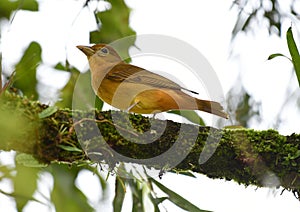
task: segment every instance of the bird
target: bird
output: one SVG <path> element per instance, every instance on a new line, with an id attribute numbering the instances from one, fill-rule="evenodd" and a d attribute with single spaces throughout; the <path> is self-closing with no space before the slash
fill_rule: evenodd
<path id="1" fill-rule="evenodd" d="M 198 110 L 213 114 L 228 119 L 228 114 L 223 109 L 220 103 L 213 101 L 199 99 L 190 95 L 199 93 L 185 88 L 165 77 L 142 68 L 125 62 L 121 58 L 116 50 L 111 46 L 107 44 L 96 44 L 92 46 L 79 45 L 75 46 L 87 56 L 91 73 L 91 81 L 92 87 L 95 93 L 101 100 L 118 109 L 140 114 L 154 114 L 174 110 Z"/>

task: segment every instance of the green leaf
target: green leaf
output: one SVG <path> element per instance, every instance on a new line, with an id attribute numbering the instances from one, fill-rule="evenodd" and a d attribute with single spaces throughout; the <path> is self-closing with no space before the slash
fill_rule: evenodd
<path id="1" fill-rule="evenodd" d="M 11 179 L 12 177 L 12 176 L 16 175 L 13 173 L 15 172 L 15 168 L 14 168 L 9 165 L 0 165 L 0 171 L 1 175 L 0 180 L 4 180 L 2 179 L 7 178 Z"/>
<path id="2" fill-rule="evenodd" d="M 248 127 L 248 122 L 252 116 L 259 115 L 259 111 L 258 110 L 254 110 L 254 103 L 251 102 L 251 97 L 244 89 L 238 94 L 240 95 L 238 99 L 239 102 L 235 111 L 236 120 L 239 123 L 240 127 Z M 258 104 L 257 102 L 256 104 Z"/>
<path id="3" fill-rule="evenodd" d="M 267 59 L 268 60 L 274 59 L 276 57 L 284 57 L 290 60 L 291 62 L 291 59 L 284 55 L 280 53 L 273 53 L 275 54 L 271 54 Z"/>
<path id="4" fill-rule="evenodd" d="M 293 160 L 298 158 L 299 156 L 300 158 L 300 150 L 298 150 L 295 155 L 294 155 L 289 158 Z"/>
<path id="5" fill-rule="evenodd" d="M 73 69 L 68 70 L 69 71 L 71 75 L 69 80 L 62 90 L 61 91 L 61 101 L 56 102 L 56 106 L 60 107 L 61 108 L 72 108 L 72 103 L 74 88 L 78 78 L 80 74 L 80 70 L 79 72 L 76 68 L 71 68 Z M 59 66 L 57 65 L 54 67 L 60 70 L 67 70 L 61 63 Z"/>
<path id="6" fill-rule="evenodd" d="M 23 56 L 15 68 L 15 74 L 14 78 L 13 87 L 15 87 L 21 90 L 23 94 L 29 97 L 33 97 L 33 99 L 38 99 L 38 94 L 36 89 L 37 85 L 36 72 L 38 66 L 41 61 L 41 48 L 39 44 L 35 42 L 32 42 L 26 50 L 23 55 Z"/>
<path id="7" fill-rule="evenodd" d="M 165 200 L 169 198 L 167 197 L 163 197 L 157 198 L 153 197 L 153 196 L 150 192 L 148 195 L 150 200 L 153 204 L 154 208 L 154 212 L 160 212 L 158 205 L 164 201 Z"/>
<path id="8" fill-rule="evenodd" d="M 204 121 L 195 111 L 189 110 L 172 110 L 167 112 L 170 113 L 175 114 L 181 116 L 185 118 L 193 123 L 200 125 L 205 126 L 205 122 Z"/>
<path id="9" fill-rule="evenodd" d="M 70 166 L 59 164 L 61 165 L 51 165 L 52 175 L 54 179 L 54 184 L 53 189 L 51 193 L 51 199 L 55 207 L 55 211 L 65 211 L 80 212 L 84 211 L 87 212 L 91 212 L 95 210 L 89 205 L 87 198 L 81 190 L 77 188 L 75 182 L 79 172 L 82 169 L 75 167 L 68 167 Z"/>
<path id="10" fill-rule="evenodd" d="M 118 48 L 118 52 L 122 58 L 129 58 L 129 54 L 128 50 L 130 46 L 134 45 L 135 39 L 136 39 L 134 35 L 136 34 L 134 30 L 129 26 L 129 22 L 130 10 L 127 6 L 123 0 L 111 0 L 111 9 L 107 10 L 103 12 L 97 12 L 95 15 L 96 19 L 101 22 L 100 30 L 92 31 L 90 34 L 90 43 L 104 43 L 108 44 L 119 39 L 129 36 L 133 37 L 128 38 L 126 42 L 120 42 Z"/>
<path id="11" fill-rule="evenodd" d="M 123 178 L 117 176 L 115 182 L 115 196 L 113 202 L 113 206 L 114 212 L 121 212 L 122 207 L 125 196 L 125 187 L 124 183 Z"/>
<path id="12" fill-rule="evenodd" d="M 3 108 L 5 99 L 1 98 L 0 103 L 0 134 L 1 144 L 2 150 L 7 145 L 12 141 L 16 140 L 24 139 L 24 132 L 34 132 L 35 127 L 33 123 L 28 123 L 28 119 L 24 116 L 24 112 L 22 109 L 18 110 L 12 108 L 8 108 L 4 107 Z M 33 140 L 28 140 L 27 143 L 29 146 L 35 144 L 30 144 L 30 142 L 36 142 L 33 137 Z M 23 145 L 25 144 L 21 144 L 19 145 Z"/>
<path id="13" fill-rule="evenodd" d="M 5 18 L 9 19 L 12 12 L 16 10 L 21 9 L 32 11 L 37 11 L 38 9 L 38 2 L 37 4 L 36 0 L 18 0 L 14 1 L 8 0 L 1 0 L 0 3 L 0 18 Z"/>
<path id="14" fill-rule="evenodd" d="M 38 11 L 38 2 L 35 0 L 20 0 L 16 1 L 18 2 L 18 8 L 23 10 L 34 11 Z"/>
<path id="15" fill-rule="evenodd" d="M 194 178 L 196 178 L 196 177 L 192 172 L 188 170 L 184 171 L 176 170 L 177 171 L 171 170 L 169 171 L 167 172 L 169 172 L 177 174 L 179 174 L 187 176 Z"/>
<path id="16" fill-rule="evenodd" d="M 104 199 L 108 198 L 108 194 L 110 191 L 106 188 L 108 188 L 107 183 L 108 185 L 107 179 L 106 179 L 100 174 L 98 170 L 99 167 L 91 166 L 85 166 L 84 169 L 88 171 L 93 175 L 97 177 L 101 186 L 102 190 L 102 194 L 101 198 Z M 101 172 L 102 168 L 101 170 L 102 166 L 100 169 Z"/>
<path id="17" fill-rule="evenodd" d="M 56 65 L 56 68 L 62 70 L 66 70 L 71 73 L 71 76 L 69 80 L 65 86 L 61 91 L 61 100 L 56 103 L 57 106 L 63 108 L 70 108 L 84 110 L 92 108 L 96 108 L 99 110 L 101 110 L 103 106 L 103 102 L 97 97 L 92 89 L 91 82 L 91 75 L 89 71 L 84 73 L 80 73 L 77 69 L 73 67 L 69 69 L 67 68 L 69 67 L 64 67 L 60 64 L 61 65 Z"/>
<path id="18" fill-rule="evenodd" d="M 44 205 L 47 206 L 47 205 L 33 197 L 27 198 L 29 197 L 25 197 L 14 192 L 10 193 L 4 191 L 0 189 L 0 193 L 2 193 L 4 195 L 9 196 L 15 199 L 15 200 L 18 199 L 24 199 L 22 200 L 27 199 L 29 201 L 34 201 Z"/>
<path id="19" fill-rule="evenodd" d="M 290 26 L 289 28 L 286 35 L 287 39 L 287 42 L 290 54 L 291 54 L 293 65 L 295 70 L 299 85 L 300 87 L 300 58 L 298 49 L 295 41 L 293 36 L 292 29 Z"/>
<path id="20" fill-rule="evenodd" d="M 62 149 L 67 150 L 65 151 L 76 152 L 82 152 L 82 150 L 76 147 L 71 146 L 59 145 L 57 146 L 60 147 Z"/>
<path id="21" fill-rule="evenodd" d="M 48 107 L 44 110 L 38 114 L 39 118 L 42 119 L 50 116 L 55 113 L 58 109 L 56 106 L 50 106 Z"/>
<path id="22" fill-rule="evenodd" d="M 59 63 L 55 65 L 54 68 L 58 70 L 60 70 L 67 71 L 66 67 L 61 63 Z"/>
<path id="23" fill-rule="evenodd" d="M 43 164 L 41 163 L 32 156 L 32 155 L 24 153 L 21 153 L 17 154 L 16 158 L 16 162 L 19 164 L 23 165 L 27 167 L 36 167 L 34 168 L 41 167 L 45 167 L 49 166 L 47 164 Z"/>
<path id="24" fill-rule="evenodd" d="M 143 198 L 143 191 L 139 181 L 135 179 L 127 179 L 127 181 L 131 190 L 132 194 L 132 198 L 133 202 L 132 207 L 132 212 L 137 212 L 144 211 L 143 205 L 144 207 Z"/>
<path id="25" fill-rule="evenodd" d="M 17 175 L 13 178 L 15 199 L 18 211 L 21 211 L 28 202 L 28 201 L 32 200 L 32 197 L 37 188 L 38 173 L 41 169 L 35 168 L 26 167 L 17 163 L 16 164 Z"/>
<path id="26" fill-rule="evenodd" d="M 191 203 L 187 200 L 179 195 L 173 191 L 169 189 L 154 179 L 153 178 L 149 178 L 149 181 L 153 183 L 166 194 L 168 195 L 168 199 L 176 205 L 181 208 L 188 211 L 199 212 L 208 212 L 210 211 L 199 209 L 198 207 Z"/>

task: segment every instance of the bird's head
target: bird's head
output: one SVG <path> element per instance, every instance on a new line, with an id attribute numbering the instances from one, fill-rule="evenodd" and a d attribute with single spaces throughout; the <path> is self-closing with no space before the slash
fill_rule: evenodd
<path id="1" fill-rule="evenodd" d="M 93 58 L 99 60 L 99 62 L 106 62 L 113 63 L 122 61 L 121 57 L 119 55 L 111 46 L 104 44 L 97 44 L 90 47 L 91 46 L 86 46 L 78 45 L 77 48 L 83 52 L 87 57 L 90 61 L 90 58 Z"/>

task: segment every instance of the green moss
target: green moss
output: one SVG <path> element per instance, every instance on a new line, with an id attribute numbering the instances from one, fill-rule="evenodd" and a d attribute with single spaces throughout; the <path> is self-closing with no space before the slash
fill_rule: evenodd
<path id="1" fill-rule="evenodd" d="M 13 150 L 31 154 L 40 161 L 44 163 L 63 162 L 78 163 L 91 161 L 105 163 L 112 168 L 119 162 L 135 162 L 159 169 L 176 165 L 174 169 L 181 172 L 192 171 L 205 174 L 209 177 L 236 181 L 241 184 L 248 185 L 266 186 L 266 174 L 272 174 L 277 177 L 282 187 L 297 193 L 300 188 L 300 135 L 294 134 L 287 136 L 280 135 L 276 130 L 257 131 L 252 129 L 241 128 L 220 130 L 209 127 L 201 127 L 193 125 L 181 124 L 166 120 L 159 120 L 118 111 L 73 111 L 66 109 L 61 109 L 46 118 L 39 119 L 37 114 L 49 107 L 11 93 L 6 93 L 0 97 L 0 121 L 1 129 L 7 129 L 0 132 L 2 140 L 0 146 L 1 150 Z M 199 156 L 204 153 L 211 156 L 204 164 L 199 164 Z M 160 160 L 145 164 L 145 159 L 151 159 L 159 156 Z M 168 155 L 164 154 L 172 148 L 172 154 Z M 182 159 L 178 164 L 174 164 L 178 158 Z M 208 137 L 212 140 L 207 141 Z"/>

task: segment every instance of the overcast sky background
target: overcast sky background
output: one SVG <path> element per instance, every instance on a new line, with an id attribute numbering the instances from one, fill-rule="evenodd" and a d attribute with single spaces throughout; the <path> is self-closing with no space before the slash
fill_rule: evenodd
<path id="1" fill-rule="evenodd" d="M 262 121 L 253 121 L 251 127 L 257 129 L 266 129 L 274 127 L 275 118 L 285 100 L 289 87 L 289 94 L 298 89 L 297 81 L 292 71 L 292 65 L 286 58 L 279 58 L 267 62 L 267 58 L 270 54 L 279 52 L 289 55 L 284 37 L 269 36 L 265 28 L 254 34 L 240 34 L 232 45 L 231 41 L 231 32 L 236 19 L 236 9 L 229 10 L 232 0 L 220 1 L 216 0 L 206 1 L 190 0 L 186 2 L 170 0 L 161 1 L 155 0 L 148 1 L 128 0 L 125 2 L 132 8 L 131 19 L 131 27 L 139 34 L 159 34 L 173 36 L 190 44 L 199 50 L 209 61 L 218 75 L 223 87 L 225 94 L 239 77 L 239 70 L 243 70 L 242 74 L 239 79 L 243 82 L 247 91 L 258 101 L 262 102 Z M 11 25 L 3 29 L 1 46 L 3 53 L 3 59 L 4 67 L 8 70 L 21 56 L 23 51 L 33 39 L 42 44 L 44 65 L 39 68 L 39 75 L 42 79 L 43 84 L 51 91 L 56 89 L 50 87 L 61 87 L 66 80 L 66 75 L 53 71 L 50 66 L 66 59 L 66 54 L 71 64 L 82 70 L 87 70 L 87 60 L 75 46 L 89 44 L 89 31 L 95 29 L 95 23 L 93 15 L 87 8 L 81 9 L 84 1 L 62 0 L 45 1 L 40 0 L 40 13 L 35 13 L 19 11 Z M 245 187 L 232 182 L 226 182 L 222 180 L 212 180 L 200 175 L 195 179 L 169 173 L 164 175 L 161 182 L 203 209 L 219 212 L 252 211 L 299 211 L 300 204 L 290 192 L 285 192 L 281 195 L 279 190 L 265 188 Z M 277 129 L 283 134 L 299 133 L 299 112 L 296 108 L 296 101 L 291 100 L 287 107 L 282 113 L 284 123 Z M 82 180 L 78 180 L 78 185 L 86 191 L 89 196 L 96 202 L 100 187 L 96 185 L 95 178 L 89 173 L 82 173 Z M 46 195 L 52 182 L 50 176 L 43 176 L 45 184 L 41 185 Z M 0 201 L 1 208 L 11 211 L 14 207 L 7 203 L 7 198 L 3 197 Z M 38 208 L 41 212 L 49 210 L 41 205 L 35 203 L 26 208 L 28 212 Z M 146 68 L 152 65 L 151 64 L 133 59 L 132 63 Z M 182 211 L 171 204 L 166 203 L 165 206 L 171 211 Z M 7 155 L 1 153 L 0 157 L 8 163 L 12 162 Z M 112 208 L 108 205 L 98 207 L 100 212 Z M 283 33 L 290 26 L 291 22 L 287 21 L 284 25 Z M 111 176 L 109 185 L 113 192 L 113 180 Z M 130 205 L 127 205 L 124 211 L 129 211 Z M 232 48 L 232 57 L 228 56 Z M 113 197 L 112 193 L 109 204 Z"/>

